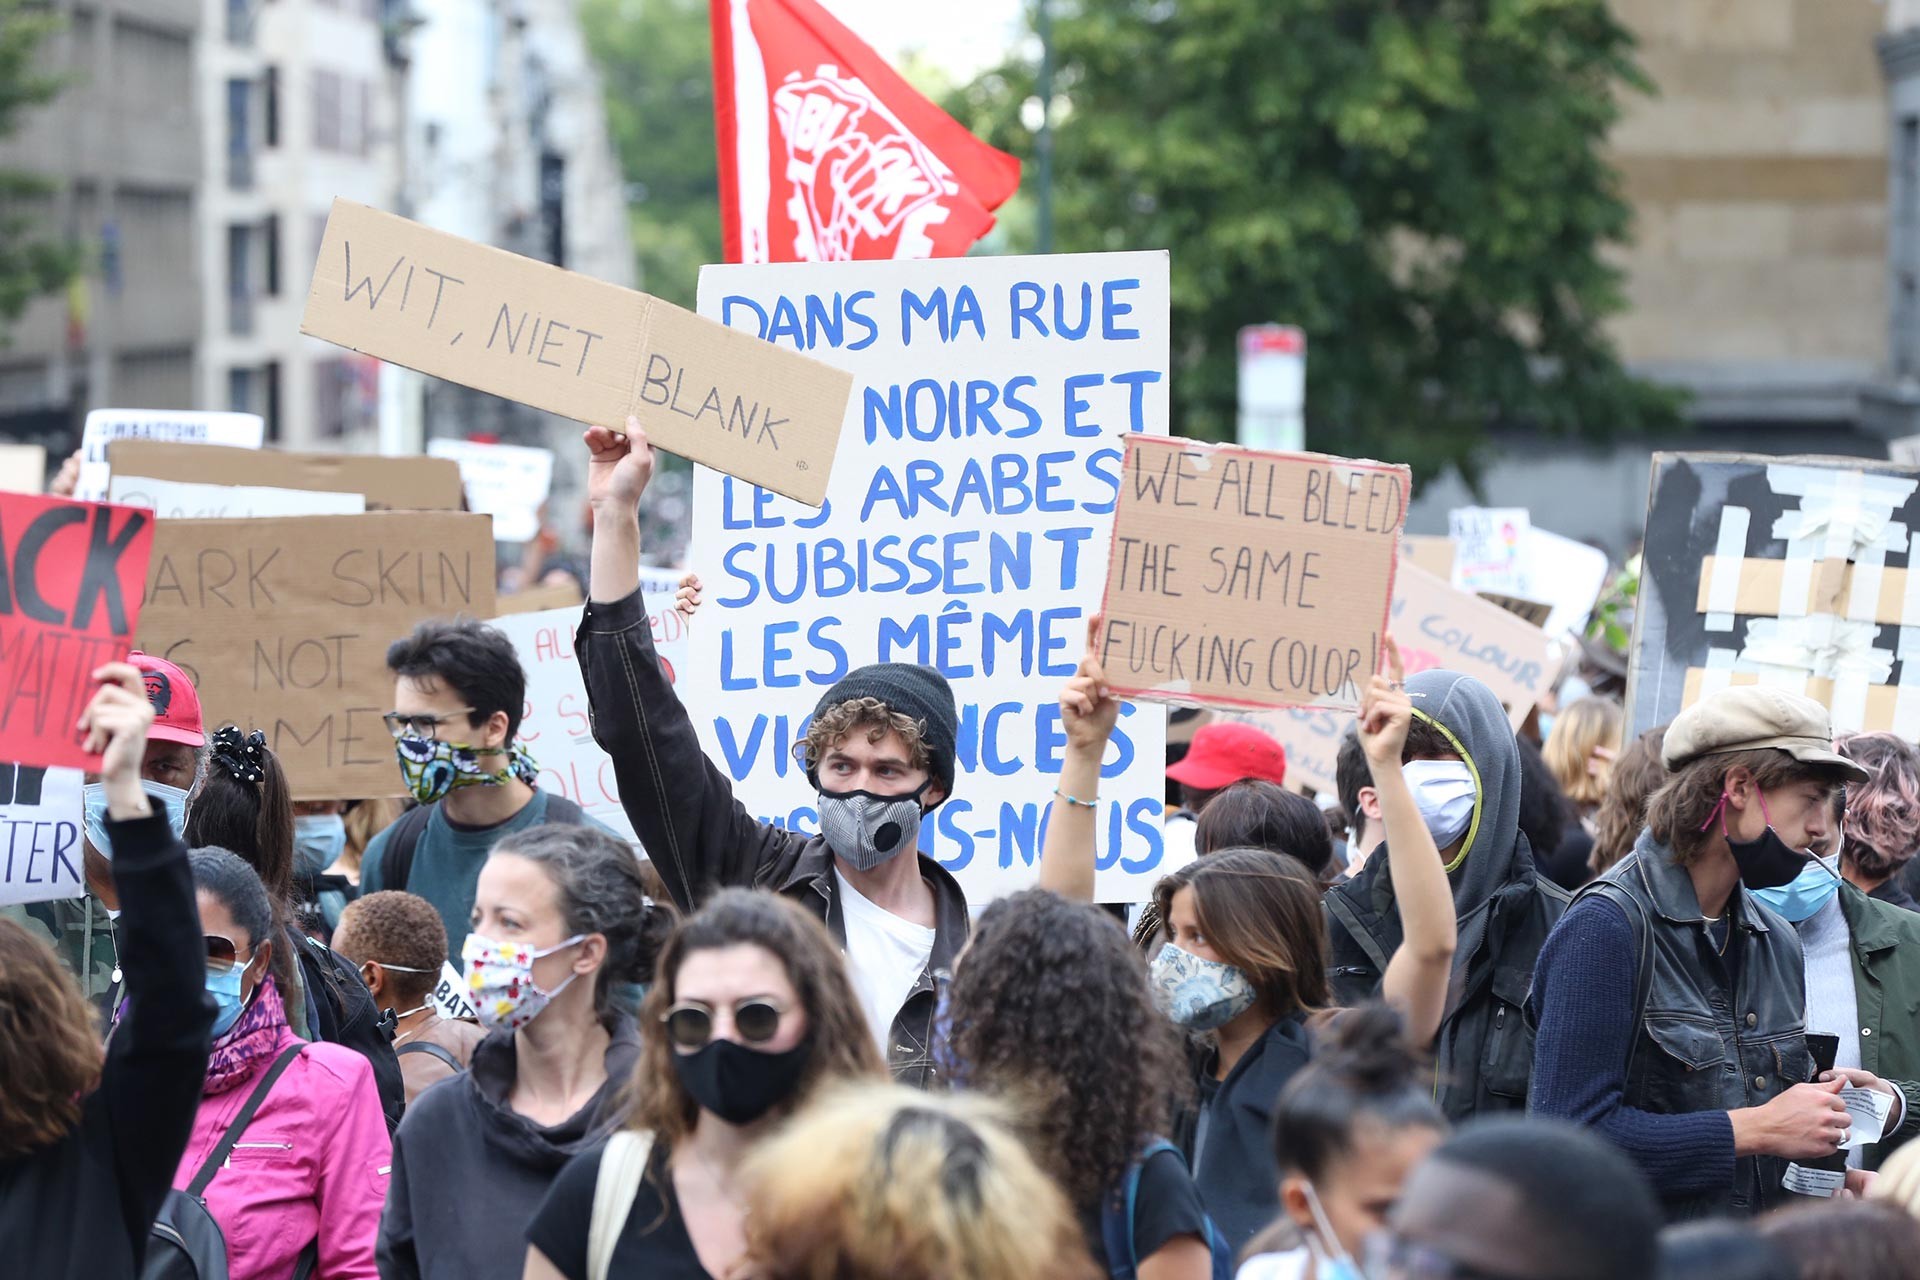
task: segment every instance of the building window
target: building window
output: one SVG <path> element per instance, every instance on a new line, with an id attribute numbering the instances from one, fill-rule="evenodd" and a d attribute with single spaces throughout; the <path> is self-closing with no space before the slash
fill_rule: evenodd
<path id="1" fill-rule="evenodd" d="M 228 409 L 233 412 L 260 414 L 262 409 L 259 399 L 263 390 L 260 370 L 248 367 L 235 367 L 228 370 Z"/>
<path id="2" fill-rule="evenodd" d="M 235 336 L 249 336 L 253 331 L 255 289 L 253 283 L 252 257 L 253 253 L 253 228 L 238 224 L 227 227 L 228 292 L 229 308 L 229 333 Z"/>
<path id="3" fill-rule="evenodd" d="M 277 66 L 268 66 L 265 70 L 262 82 L 262 145 L 270 150 L 279 146 L 280 87 L 279 70 Z"/>
<path id="4" fill-rule="evenodd" d="M 226 0 L 226 32 L 228 41 L 237 46 L 251 46 L 253 34 L 254 0 Z"/>
<path id="5" fill-rule="evenodd" d="M 333 439 L 372 428 L 377 419 L 378 361 L 368 356 L 350 355 L 315 362 L 315 433 L 318 438 Z"/>
<path id="6" fill-rule="evenodd" d="M 342 151 L 343 82 L 339 74 L 317 68 L 313 73 L 313 143 L 316 148 L 326 151 Z"/>
<path id="7" fill-rule="evenodd" d="M 263 292 L 266 297 L 276 298 L 280 296 L 280 220 L 278 214 L 270 214 L 262 224 Z"/>
<path id="8" fill-rule="evenodd" d="M 253 145 L 251 121 L 252 83 L 248 79 L 236 78 L 227 81 L 227 131 L 228 185 L 233 190 L 250 190 L 253 182 Z"/>
<path id="9" fill-rule="evenodd" d="M 1894 264 L 1891 362 L 1897 377 L 1920 377 L 1920 116 L 1907 116 L 1900 119 L 1896 157 L 1896 189 L 1893 202 L 1893 254 Z"/>

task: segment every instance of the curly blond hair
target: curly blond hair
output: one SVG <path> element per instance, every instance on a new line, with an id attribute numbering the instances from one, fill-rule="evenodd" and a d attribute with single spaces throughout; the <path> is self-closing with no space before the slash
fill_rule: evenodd
<path id="1" fill-rule="evenodd" d="M 748 1268 L 755 1280 L 1095 1280 L 1096 1272 L 1066 1196 L 1040 1170 L 1009 1126 L 1007 1113 L 977 1094 L 931 1095 L 897 1085 L 863 1084 L 834 1090 L 806 1107 L 781 1131 L 759 1145 L 746 1164 Z"/>
<path id="2" fill-rule="evenodd" d="M 890 732 L 897 732 L 907 748 L 910 766 L 916 769 L 930 768 L 930 752 L 925 740 L 923 723 L 891 708 L 876 698 L 861 697 L 839 703 L 812 719 L 806 736 L 793 748 L 796 759 L 809 771 L 817 769 L 827 753 L 857 730 L 865 729 L 868 744 L 877 743 Z"/>

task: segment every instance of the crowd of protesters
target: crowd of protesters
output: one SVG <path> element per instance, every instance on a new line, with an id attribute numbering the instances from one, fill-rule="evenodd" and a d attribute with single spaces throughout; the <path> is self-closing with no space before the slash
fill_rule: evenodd
<path id="1" fill-rule="evenodd" d="M 980 904 L 918 842 L 922 822 L 963 785 L 955 694 L 935 669 L 890 663 L 854 669 L 823 694 L 797 751 L 821 815 L 815 836 L 757 821 L 712 761 L 652 647 L 637 513 L 654 457 L 636 424 L 587 432 L 593 542 L 575 654 L 639 849 L 546 789 L 519 733 L 527 682 L 511 642 L 485 623 L 447 618 L 393 639 L 391 730 L 404 809 L 364 797 L 303 803 L 259 728 L 207 724 L 188 674 L 151 654 L 104 666 L 77 732 L 102 763 L 85 787 L 85 895 L 0 911 L 0 1258 L 21 1276 L 601 1280 L 613 1276 L 771 1280 L 1016 1280 L 1052 1278 L 1637 1280 L 1650 1276 L 1920 1278 L 1920 1042 L 1920 916 L 1908 870 L 1920 841 L 1920 751 L 1891 733 L 1834 735 L 1821 705 L 1776 687 L 1726 687 L 1631 740 L 1612 696 L 1572 696 L 1521 730 L 1487 685 L 1455 671 L 1404 672 L 1393 642 L 1338 750 L 1337 787 L 1317 800 L 1288 789 L 1286 752 L 1258 726 L 1205 721 L 1169 753 L 1166 873 L 1145 903 L 1096 903 L 1095 803 L 1121 705 L 1090 647 L 1059 696 L 1062 765 L 1032 887 Z"/>

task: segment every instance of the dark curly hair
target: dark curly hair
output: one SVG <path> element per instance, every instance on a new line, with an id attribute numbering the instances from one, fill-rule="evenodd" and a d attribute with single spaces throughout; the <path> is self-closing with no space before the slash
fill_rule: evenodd
<path id="1" fill-rule="evenodd" d="M 1029 890 L 1000 899 L 982 911 L 950 988 L 951 1047 L 968 1072 L 968 1086 L 1002 1094 L 1024 1108 L 1034 1155 L 1083 1210 L 1096 1204 L 1139 1152 L 1143 1139 L 1166 1130 L 1175 1087 L 1188 1079 L 1180 1034 L 1152 1003 L 1143 959 L 1112 920 L 1092 906 L 1072 903 L 1046 890 Z"/>

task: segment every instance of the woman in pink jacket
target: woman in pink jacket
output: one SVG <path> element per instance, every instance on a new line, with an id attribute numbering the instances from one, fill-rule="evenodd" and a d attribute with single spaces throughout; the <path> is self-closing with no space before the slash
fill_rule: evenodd
<path id="1" fill-rule="evenodd" d="M 209 847 L 190 854 L 207 954 L 207 989 L 218 1006 L 211 1059 L 191 1138 L 174 1179 L 176 1190 L 188 1188 L 262 1079 L 290 1049 L 293 1054 L 203 1195 L 208 1209 L 225 1236 L 231 1280 L 375 1280 L 374 1247 L 388 1180 L 391 1148 L 370 1063 L 351 1048 L 303 1041 L 291 1031 L 270 967 L 273 945 L 272 911 L 266 891 L 254 870 L 232 852 Z"/>

